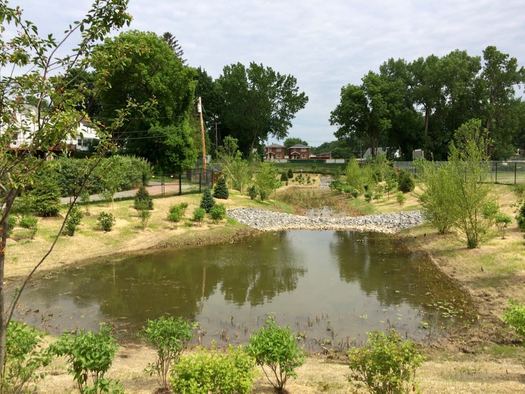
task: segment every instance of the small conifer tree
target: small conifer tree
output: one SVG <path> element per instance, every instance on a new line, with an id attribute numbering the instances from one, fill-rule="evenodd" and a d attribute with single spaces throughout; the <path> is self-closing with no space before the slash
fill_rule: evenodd
<path id="1" fill-rule="evenodd" d="M 218 199 L 228 199 L 229 197 L 229 191 L 227 186 L 225 177 L 221 176 L 218 180 L 216 185 L 215 186 L 213 197 L 217 198 Z"/>
<path id="2" fill-rule="evenodd" d="M 205 213 L 209 213 L 212 208 L 215 204 L 215 200 L 213 198 L 209 189 L 205 189 L 204 193 L 203 193 L 200 205 L 201 209 L 202 208 L 207 212 Z"/>
<path id="3" fill-rule="evenodd" d="M 138 210 L 152 210 L 153 208 L 153 201 L 146 188 L 142 185 L 143 186 L 140 186 L 135 196 L 134 203 L 134 208 Z"/>

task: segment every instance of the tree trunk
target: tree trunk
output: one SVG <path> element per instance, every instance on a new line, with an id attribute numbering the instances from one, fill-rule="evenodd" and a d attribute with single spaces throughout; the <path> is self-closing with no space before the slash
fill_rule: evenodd
<path id="1" fill-rule="evenodd" d="M 5 310 L 4 278 L 5 249 L 7 239 L 8 223 L 7 216 L 0 228 L 1 235 L 0 246 L 0 385 L 3 380 L 4 368 L 6 357 L 6 347 L 7 325 L 6 321 L 7 317 Z"/>
<path id="2" fill-rule="evenodd" d="M 424 130 L 424 136 L 423 147 L 424 151 L 427 147 L 428 141 L 429 117 L 430 117 L 430 110 L 428 106 L 425 106 L 425 116 L 424 123 L 425 121 Z"/>

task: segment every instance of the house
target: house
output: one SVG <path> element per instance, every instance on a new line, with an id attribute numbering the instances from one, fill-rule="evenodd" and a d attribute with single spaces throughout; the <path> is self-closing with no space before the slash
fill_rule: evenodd
<path id="1" fill-rule="evenodd" d="M 302 144 L 297 144 L 288 148 L 288 155 L 291 161 L 292 160 L 309 160 L 310 158 L 310 147 L 307 146 Z"/>
<path id="2" fill-rule="evenodd" d="M 275 144 L 270 144 L 272 145 L 265 146 L 265 160 L 269 161 L 276 160 L 283 160 L 288 158 L 286 149 L 283 145 Z"/>
<path id="3" fill-rule="evenodd" d="M 36 108 L 32 106 L 26 106 L 22 112 L 15 115 L 11 126 L 15 126 L 9 131 L 13 133 L 9 147 L 11 150 L 22 151 L 29 149 L 32 143 L 34 134 L 37 130 L 36 117 Z M 92 146 L 97 144 L 99 141 L 96 131 L 88 121 L 80 120 L 76 128 L 59 144 L 51 149 L 54 151 L 64 151 L 62 150 L 73 151 L 88 152 Z M 0 124 L 0 136 L 4 133 L 9 126 Z"/>

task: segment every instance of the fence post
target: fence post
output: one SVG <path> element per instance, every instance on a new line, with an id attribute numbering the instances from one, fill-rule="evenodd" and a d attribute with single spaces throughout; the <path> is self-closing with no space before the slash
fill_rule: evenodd
<path id="1" fill-rule="evenodd" d="M 495 165 L 495 182 L 497 185 L 498 181 L 498 163 L 496 160 Z"/>
<path id="2" fill-rule="evenodd" d="M 514 183 L 516 186 L 517 182 L 517 162 L 515 162 L 514 169 Z"/>
<path id="3" fill-rule="evenodd" d="M 179 177 L 178 175 L 179 181 L 179 195 L 182 195 L 182 172 L 179 172 Z"/>
<path id="4" fill-rule="evenodd" d="M 165 181 L 164 174 L 161 174 L 161 193 L 164 198 L 165 195 Z"/>

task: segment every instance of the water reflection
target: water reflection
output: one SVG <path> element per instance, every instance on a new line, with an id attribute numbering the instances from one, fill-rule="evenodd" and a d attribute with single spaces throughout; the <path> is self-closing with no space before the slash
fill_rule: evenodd
<path id="1" fill-rule="evenodd" d="M 207 338 L 243 342 L 251 330 L 262 323 L 266 314 L 273 313 L 280 322 L 289 325 L 311 339 L 334 342 L 362 338 L 368 330 L 385 328 L 392 325 L 417 339 L 427 334 L 420 324 L 425 320 L 435 329 L 452 324 L 464 317 L 455 313 L 443 313 L 444 308 L 468 311 L 468 304 L 462 293 L 440 275 L 434 267 L 426 261 L 401 252 L 391 239 L 380 235 L 345 232 L 319 232 L 295 231 L 267 234 L 241 243 L 162 252 L 128 258 L 121 261 L 108 261 L 55 272 L 36 282 L 23 296 L 16 317 L 55 333 L 76 328 L 95 329 L 102 320 L 115 325 L 121 336 L 130 337 L 149 319 L 166 314 L 175 315 L 198 321 Z"/>

